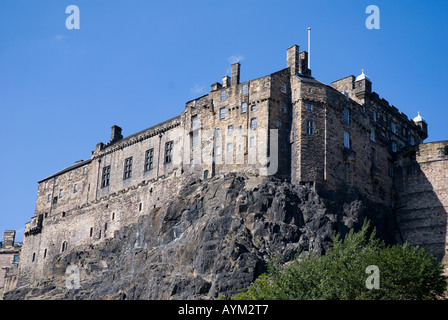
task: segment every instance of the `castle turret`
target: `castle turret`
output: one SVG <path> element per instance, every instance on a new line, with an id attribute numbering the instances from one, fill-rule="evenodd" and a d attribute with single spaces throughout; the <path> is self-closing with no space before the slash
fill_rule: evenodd
<path id="1" fill-rule="evenodd" d="M 421 117 L 420 112 L 418 112 L 418 116 L 413 119 L 414 123 L 418 126 L 420 127 L 422 135 L 421 134 L 422 140 L 423 140 L 427 138 L 428 136 L 428 128 L 427 123 L 423 117 Z"/>
<path id="2" fill-rule="evenodd" d="M 371 93 L 372 91 L 372 82 L 371 82 L 369 77 L 364 73 L 364 69 L 363 68 L 362 73 L 362 74 L 357 77 L 354 84 L 355 88 L 355 94 L 358 99 L 365 99 L 367 95 Z"/>

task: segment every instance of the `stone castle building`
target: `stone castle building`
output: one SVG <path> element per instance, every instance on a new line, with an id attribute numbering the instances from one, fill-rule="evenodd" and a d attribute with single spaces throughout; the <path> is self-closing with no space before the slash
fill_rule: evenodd
<path id="1" fill-rule="evenodd" d="M 180 190 L 183 181 L 193 178 L 206 179 L 219 174 L 231 172 L 243 172 L 250 175 L 274 176 L 315 189 L 333 190 L 350 187 L 360 191 L 370 200 L 396 209 L 404 241 L 426 246 L 441 259 L 446 251 L 446 214 L 448 206 L 448 141 L 423 144 L 428 135 L 427 124 L 421 116 L 410 119 L 372 90 L 372 81 L 363 73 L 357 77 L 349 76 L 327 85 L 313 78 L 307 64 L 307 53 L 295 45 L 287 50 L 286 68 L 257 79 L 240 82 L 240 63 L 232 64 L 231 75 L 212 85 L 209 93 L 186 103 L 184 111 L 174 118 L 126 137 L 119 126 L 112 126 L 110 142 L 97 144 L 89 160 L 81 161 L 39 181 L 35 213 L 25 227 L 25 234 L 19 267 L 19 285 L 38 280 L 49 273 L 52 257 L 79 245 L 89 243 L 94 244 L 114 235 L 114 231 L 135 221 L 140 216 L 159 206 Z"/>
<path id="2" fill-rule="evenodd" d="M 16 232 L 13 230 L 4 230 L 3 240 L 0 244 L 0 300 L 2 299 L 3 293 L 12 290 L 16 286 L 18 278 L 18 268 L 19 256 L 21 248 L 22 242 L 15 242 L 15 236 Z"/>

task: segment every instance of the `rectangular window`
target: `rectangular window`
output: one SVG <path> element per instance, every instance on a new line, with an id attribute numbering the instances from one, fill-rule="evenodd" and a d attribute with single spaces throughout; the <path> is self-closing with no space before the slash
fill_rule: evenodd
<path id="1" fill-rule="evenodd" d="M 60 189 L 59 194 L 59 198 L 61 198 L 63 193 L 63 189 Z"/>
<path id="2" fill-rule="evenodd" d="M 226 108 L 224 107 L 220 109 L 219 114 L 219 119 L 225 119 L 226 115 Z"/>
<path id="3" fill-rule="evenodd" d="M 250 109 L 251 109 L 251 113 L 252 112 L 256 111 L 256 105 L 252 105 Z"/>
<path id="4" fill-rule="evenodd" d="M 126 179 L 130 178 L 132 175 L 132 157 L 125 159 L 124 172 L 124 177 L 122 178 Z"/>
<path id="5" fill-rule="evenodd" d="M 255 137 L 250 137 L 250 147 L 254 147 L 255 145 Z"/>
<path id="6" fill-rule="evenodd" d="M 281 91 L 284 93 L 288 92 L 287 91 L 287 84 L 286 83 L 282 83 Z"/>
<path id="7" fill-rule="evenodd" d="M 250 128 L 253 130 L 257 129 L 257 118 L 252 118 L 250 121 Z"/>
<path id="8" fill-rule="evenodd" d="M 199 145 L 199 134 L 198 132 L 194 132 L 192 135 L 192 146 L 195 147 Z"/>
<path id="9" fill-rule="evenodd" d="M 233 129 L 234 129 L 233 125 L 229 125 L 228 128 L 227 133 L 228 135 L 232 135 L 233 133 Z"/>
<path id="10" fill-rule="evenodd" d="M 307 110 L 312 111 L 313 109 L 313 105 L 311 104 L 307 104 Z"/>
<path id="11" fill-rule="evenodd" d="M 78 190 L 78 186 L 76 183 L 74 186 L 73 192 L 76 193 Z"/>
<path id="12" fill-rule="evenodd" d="M 278 128 L 282 125 L 281 124 L 280 120 L 275 120 L 274 123 L 276 128 Z"/>
<path id="13" fill-rule="evenodd" d="M 220 129 L 221 128 L 216 128 L 215 134 L 216 138 L 219 138 L 221 136 Z"/>
<path id="14" fill-rule="evenodd" d="M 109 186 L 110 178 L 110 171 L 111 167 L 109 166 L 107 166 L 103 168 L 102 178 L 101 187 L 103 188 Z"/>
<path id="15" fill-rule="evenodd" d="M 51 200 L 51 194 L 48 194 L 47 199 L 48 202 L 52 201 Z"/>
<path id="16" fill-rule="evenodd" d="M 412 146 L 415 145 L 415 139 L 413 135 L 410 135 L 410 143 Z"/>
<path id="17" fill-rule="evenodd" d="M 191 127 L 194 128 L 196 127 L 197 123 L 197 115 L 195 115 L 191 117 Z"/>
<path id="18" fill-rule="evenodd" d="M 145 154 L 145 171 L 149 171 L 153 169 L 154 163 L 154 149 L 149 149 L 151 150 L 147 150 Z"/>
<path id="19" fill-rule="evenodd" d="M 377 120 L 377 114 L 374 110 L 372 117 L 373 122 L 376 122 Z"/>
<path id="20" fill-rule="evenodd" d="M 247 84 L 243 84 L 242 87 L 242 93 L 243 95 L 247 95 L 248 91 L 248 86 Z"/>
<path id="21" fill-rule="evenodd" d="M 306 134 L 309 135 L 314 135 L 314 121 L 309 120 L 308 122 L 307 120 L 306 127 Z"/>
<path id="22" fill-rule="evenodd" d="M 48 189 L 48 182 L 49 181 L 45 182 L 44 188 L 45 190 Z"/>
<path id="23" fill-rule="evenodd" d="M 222 91 L 221 92 L 220 97 L 221 101 L 225 101 L 226 99 L 226 91 L 224 90 Z"/>
<path id="24" fill-rule="evenodd" d="M 285 102 L 282 102 L 281 105 L 281 109 L 282 113 L 285 113 L 286 115 L 287 111 L 287 106 Z"/>
<path id="25" fill-rule="evenodd" d="M 397 152 L 397 146 L 396 142 L 392 142 L 392 152 Z"/>
<path id="26" fill-rule="evenodd" d="M 343 119 L 344 123 L 349 124 L 350 122 L 350 110 L 346 108 L 344 108 L 343 111 Z"/>
<path id="27" fill-rule="evenodd" d="M 370 140 L 374 142 L 375 142 L 375 130 L 373 129 L 371 129 L 370 136 Z"/>
<path id="28" fill-rule="evenodd" d="M 345 148 L 350 149 L 350 135 L 349 133 L 344 131 L 343 141 L 344 145 Z"/>
<path id="29" fill-rule="evenodd" d="M 57 186 L 58 184 L 58 178 L 57 176 L 54 180 L 54 186 Z"/>
<path id="30" fill-rule="evenodd" d="M 397 130 L 396 123 L 394 122 L 391 123 L 391 128 L 392 132 L 396 134 Z"/>
<path id="31" fill-rule="evenodd" d="M 70 172 L 69 175 L 69 181 L 72 180 L 73 176 L 73 172 Z"/>
<path id="32" fill-rule="evenodd" d="M 215 149 L 215 154 L 217 155 L 221 155 L 221 147 L 219 146 L 218 145 Z"/>
<path id="33" fill-rule="evenodd" d="M 227 143 L 226 152 L 228 153 L 232 152 L 233 146 L 233 144 L 231 143 Z"/>
<path id="34" fill-rule="evenodd" d="M 173 141 L 172 141 L 165 143 L 165 163 L 171 163 L 172 161 L 173 143 Z"/>
<path id="35" fill-rule="evenodd" d="M 241 113 L 246 113 L 247 111 L 247 104 L 248 103 L 244 102 L 241 104 Z"/>
<path id="36" fill-rule="evenodd" d="M 83 175 L 86 175 L 87 173 L 87 167 L 84 167 L 83 170 Z"/>

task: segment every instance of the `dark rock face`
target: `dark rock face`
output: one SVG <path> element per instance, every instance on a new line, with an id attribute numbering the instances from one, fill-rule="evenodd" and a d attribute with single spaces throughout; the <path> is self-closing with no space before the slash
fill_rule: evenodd
<path id="1" fill-rule="evenodd" d="M 227 298 L 246 287 L 265 271 L 267 263 L 272 257 L 279 257 L 282 262 L 290 261 L 298 252 L 315 251 L 323 253 L 330 247 L 335 231 L 345 235 L 350 229 L 359 229 L 367 217 L 376 228 L 378 235 L 388 243 L 395 243 L 396 228 L 391 210 L 370 204 L 355 193 L 349 193 L 320 195 L 304 186 L 296 186 L 273 179 L 250 186 L 250 179 L 245 176 L 228 175 L 187 184 L 179 195 L 163 207 L 154 209 L 151 213 L 140 217 L 139 222 L 121 229 L 111 239 L 107 239 L 97 245 L 78 247 L 55 258 L 51 277 L 42 282 L 19 288 L 6 294 L 5 299 L 213 299 L 222 296 Z M 78 267 L 81 281 L 79 289 L 67 289 L 66 268 L 71 265 Z"/>

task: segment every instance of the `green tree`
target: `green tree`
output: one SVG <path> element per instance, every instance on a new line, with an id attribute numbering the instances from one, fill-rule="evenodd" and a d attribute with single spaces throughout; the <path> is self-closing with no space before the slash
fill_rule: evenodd
<path id="1" fill-rule="evenodd" d="M 369 234 L 369 223 L 365 222 L 361 230 L 356 233 L 352 231 L 342 240 L 339 235 L 335 235 L 332 248 L 324 255 L 318 256 L 312 253 L 302 259 L 296 259 L 288 266 L 282 269 L 278 261 L 273 260 L 268 267 L 268 272 L 262 275 L 246 290 L 231 298 L 237 300 L 285 300 L 294 299 L 307 300 L 331 299 L 354 300 L 359 299 L 363 300 L 372 299 L 401 300 L 439 299 L 443 298 L 447 285 L 447 278 L 443 274 L 443 266 L 436 258 L 429 254 L 422 248 L 412 246 L 408 244 L 387 246 L 375 237 L 375 230 Z M 368 266 L 376 266 L 379 273 L 379 288 L 368 289 L 367 283 L 371 274 L 365 272 Z"/>

